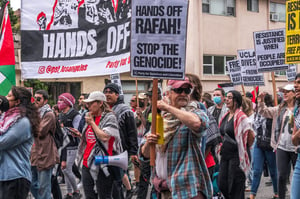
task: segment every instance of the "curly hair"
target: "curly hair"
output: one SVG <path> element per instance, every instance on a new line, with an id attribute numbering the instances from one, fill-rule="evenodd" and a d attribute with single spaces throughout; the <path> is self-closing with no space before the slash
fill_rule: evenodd
<path id="1" fill-rule="evenodd" d="M 24 116 L 28 118 L 31 124 L 31 131 L 34 137 L 37 137 L 39 132 L 40 118 L 37 107 L 33 106 L 35 105 L 31 103 L 31 99 L 32 95 L 31 95 L 30 91 L 23 87 L 13 86 L 11 89 L 12 94 L 15 98 L 15 100 L 20 100 L 20 104 L 18 105 L 20 109 L 22 117 L 23 116 L 24 118 Z"/>
<path id="2" fill-rule="evenodd" d="M 252 102 L 249 98 L 245 97 L 243 97 L 242 100 L 242 109 L 245 114 L 249 117 L 253 112 L 253 106 Z"/>

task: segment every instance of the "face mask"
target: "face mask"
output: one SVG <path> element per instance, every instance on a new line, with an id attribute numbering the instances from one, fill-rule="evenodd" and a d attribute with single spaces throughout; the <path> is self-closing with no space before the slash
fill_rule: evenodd
<path id="1" fill-rule="evenodd" d="M 221 97 L 220 96 L 217 96 L 213 97 L 213 102 L 214 100 L 215 104 L 218 104 L 218 106 L 221 102 Z"/>
<path id="2" fill-rule="evenodd" d="M 66 108 L 68 105 L 62 101 L 58 101 L 58 105 L 57 103 L 58 107 L 58 108 L 60 111 Z"/>

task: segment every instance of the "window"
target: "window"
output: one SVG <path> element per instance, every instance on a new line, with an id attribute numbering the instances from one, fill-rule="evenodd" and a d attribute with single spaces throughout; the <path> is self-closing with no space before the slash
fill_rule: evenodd
<path id="1" fill-rule="evenodd" d="M 203 74 L 221 75 L 225 75 L 227 70 L 226 69 L 226 62 L 232 60 L 236 58 L 233 56 L 212 56 L 204 55 L 203 58 Z"/>
<path id="2" fill-rule="evenodd" d="M 235 16 L 235 0 L 202 0 L 202 11 L 205 13 L 215 14 L 218 15 Z"/>
<path id="3" fill-rule="evenodd" d="M 280 4 L 271 2 L 270 5 L 270 20 L 272 21 L 276 21 L 285 22 L 286 20 L 286 11 L 285 4 Z"/>
<path id="4" fill-rule="evenodd" d="M 247 0 L 247 10 L 250 11 L 255 12 L 259 12 L 259 0 Z"/>

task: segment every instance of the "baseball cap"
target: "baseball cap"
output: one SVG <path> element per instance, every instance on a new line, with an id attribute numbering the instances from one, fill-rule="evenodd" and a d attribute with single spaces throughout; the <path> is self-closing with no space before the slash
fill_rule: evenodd
<path id="1" fill-rule="evenodd" d="M 168 86 L 172 88 L 179 88 L 183 86 L 183 85 L 187 85 L 192 88 L 192 84 L 189 82 L 188 78 L 183 79 L 185 80 L 169 80 L 168 82 Z"/>
<path id="2" fill-rule="evenodd" d="M 139 99 L 143 99 L 147 98 L 146 94 L 144 93 L 139 93 L 138 97 Z"/>
<path id="3" fill-rule="evenodd" d="M 83 100 L 84 102 L 89 103 L 87 102 L 100 101 L 106 101 L 106 96 L 104 95 L 105 94 L 99 91 L 93 91 L 95 92 L 91 92 L 87 99 Z"/>
<path id="4" fill-rule="evenodd" d="M 283 89 L 284 90 L 291 91 L 295 91 L 294 85 L 292 84 L 288 84 L 284 86 Z"/>

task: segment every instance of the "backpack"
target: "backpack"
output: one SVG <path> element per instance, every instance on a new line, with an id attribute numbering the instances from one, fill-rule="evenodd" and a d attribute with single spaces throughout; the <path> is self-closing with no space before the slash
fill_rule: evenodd
<path id="1" fill-rule="evenodd" d="M 60 126 L 60 124 L 58 120 L 56 118 L 56 127 L 54 135 L 52 134 L 50 135 L 52 135 L 56 145 L 57 149 L 58 149 L 63 146 L 64 138 L 64 134 Z"/>
<path id="2" fill-rule="evenodd" d="M 54 134 L 52 132 L 51 135 L 53 137 L 55 144 L 57 148 L 58 149 L 63 146 L 64 138 L 64 134 L 62 130 L 59 122 L 57 118 L 56 121 L 56 126 Z M 45 115 L 48 112 L 53 111 L 51 110 L 47 111 L 43 114 Z"/>

